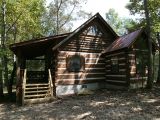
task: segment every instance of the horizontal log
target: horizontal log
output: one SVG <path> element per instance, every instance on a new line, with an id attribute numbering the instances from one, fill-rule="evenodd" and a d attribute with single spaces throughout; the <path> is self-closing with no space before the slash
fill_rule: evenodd
<path id="1" fill-rule="evenodd" d="M 58 81 L 56 82 L 56 86 L 61 85 L 78 85 L 83 84 L 96 83 L 104 82 L 106 80 L 104 79 L 97 79 L 93 80 L 68 80 Z"/>
<path id="2" fill-rule="evenodd" d="M 141 49 L 137 49 L 135 48 L 131 50 L 136 51 L 148 52 L 147 48 L 146 51 L 144 48 L 143 50 Z"/>
<path id="3" fill-rule="evenodd" d="M 92 56 L 94 57 L 90 56 L 89 57 L 88 59 L 85 55 L 85 60 L 92 60 L 92 59 L 96 60 L 94 59 L 99 60 L 105 60 L 105 58 L 99 57 Z M 58 56 L 58 60 L 66 60 L 67 57 L 65 56 Z"/>
<path id="4" fill-rule="evenodd" d="M 126 65 L 121 66 L 123 65 L 121 65 L 119 66 L 118 67 L 119 70 L 126 69 Z M 105 68 L 107 69 L 111 69 L 112 71 L 112 65 L 106 65 Z"/>
<path id="5" fill-rule="evenodd" d="M 76 75 L 58 75 L 56 79 L 82 79 L 95 78 L 95 79 L 98 78 L 105 77 L 105 75 L 103 74 L 82 74 L 78 75 L 74 74 Z"/>
<path id="6" fill-rule="evenodd" d="M 126 59 L 122 59 L 117 61 L 119 65 L 120 64 L 125 64 L 126 63 Z M 105 63 L 108 64 L 112 64 L 112 60 L 105 60 Z"/>
<path id="7" fill-rule="evenodd" d="M 136 65 L 131 65 L 129 66 L 131 69 L 135 68 L 136 70 Z"/>
<path id="8" fill-rule="evenodd" d="M 91 58 L 89 57 L 94 58 L 99 58 L 101 54 L 99 53 L 93 53 L 81 52 L 67 51 L 60 51 L 58 55 L 59 56 L 63 56 L 61 57 L 69 55 L 75 55 L 76 54 L 81 55 L 87 58 Z"/>
<path id="9" fill-rule="evenodd" d="M 111 70 L 112 71 L 106 71 L 106 75 L 118 75 L 116 74 L 122 75 L 126 75 L 126 71 L 121 71 L 115 72 Z"/>
<path id="10" fill-rule="evenodd" d="M 119 72 L 125 72 L 127 70 L 125 69 L 119 69 Z"/>
<path id="11" fill-rule="evenodd" d="M 85 63 L 105 63 L 105 61 L 101 59 L 100 60 L 98 59 L 85 59 Z M 58 64 L 61 63 L 59 64 L 63 63 L 62 64 L 66 63 L 66 59 L 62 60 L 58 60 Z"/>
<path id="12" fill-rule="evenodd" d="M 73 78 L 75 79 L 62 79 L 65 80 L 72 80 L 70 81 L 75 80 L 79 81 L 82 80 L 100 80 L 105 79 L 105 77 L 101 77 L 93 78 L 95 77 L 91 78 L 87 78 L 83 79 L 84 78 L 77 79 Z M 61 81 L 61 79 L 56 79 L 56 83 L 58 81 Z"/>
<path id="13" fill-rule="evenodd" d="M 76 73 L 95 73 L 104 72 L 106 70 L 104 69 L 97 69 L 99 70 L 95 69 L 90 69 L 86 70 L 86 68 L 84 71 L 78 72 Z M 62 69 L 57 71 L 56 70 L 56 75 L 59 74 L 64 74 L 73 73 L 75 72 L 70 72 L 66 69 Z"/>
<path id="14" fill-rule="evenodd" d="M 130 71 L 130 75 L 135 75 L 136 73 L 136 71 Z"/>
<path id="15" fill-rule="evenodd" d="M 117 65 L 122 66 L 126 66 L 126 63 L 120 63 Z"/>
<path id="16" fill-rule="evenodd" d="M 125 78 L 127 76 L 125 75 L 120 75 L 115 74 L 111 75 L 106 75 L 106 77 L 120 77 Z"/>
<path id="17" fill-rule="evenodd" d="M 103 47 L 101 46 L 95 45 L 97 46 L 91 46 L 87 45 L 89 46 L 85 46 L 83 47 L 82 45 L 82 47 L 74 45 L 72 46 L 67 46 L 65 47 L 66 51 L 68 49 L 74 49 L 78 50 L 76 49 L 83 50 L 102 50 Z"/>
<path id="18" fill-rule="evenodd" d="M 75 51 L 84 52 L 96 53 L 100 53 L 104 50 L 102 48 L 98 49 L 90 49 L 92 48 L 84 49 L 78 49 L 77 51 L 77 48 L 66 48 L 66 47 L 61 50 L 63 50 L 77 52 Z"/>
<path id="19" fill-rule="evenodd" d="M 128 56 L 131 57 L 135 57 L 135 54 L 133 53 L 129 53 Z"/>
<path id="20" fill-rule="evenodd" d="M 79 75 L 79 76 L 84 74 L 85 75 L 98 75 L 96 74 L 101 75 L 105 75 L 106 73 L 105 72 L 101 72 L 89 73 L 82 73 L 84 72 L 78 73 L 76 73 L 72 72 L 74 73 L 61 74 L 56 74 L 59 75 Z"/>
<path id="21" fill-rule="evenodd" d="M 85 64 L 85 68 L 103 68 L 105 64 Z M 57 68 L 66 68 L 66 64 L 59 64 L 58 63 Z"/>
<path id="22" fill-rule="evenodd" d="M 92 48 L 99 46 L 99 42 L 89 43 L 88 41 L 88 44 L 86 40 L 84 43 L 77 43 L 73 44 L 69 44 L 65 47 L 72 47 L 85 48 L 83 47 L 88 48 L 86 47 L 91 48 L 94 47 Z"/>
<path id="23" fill-rule="evenodd" d="M 118 52 L 120 53 L 115 53 L 108 55 L 106 55 L 106 58 L 111 57 L 113 57 L 119 55 L 125 55 L 125 52 Z"/>
<path id="24" fill-rule="evenodd" d="M 126 58 L 125 57 L 121 57 L 117 59 L 120 61 L 121 60 L 126 60 Z"/>
<path id="25" fill-rule="evenodd" d="M 126 83 L 126 80 L 114 80 L 105 78 L 107 79 L 104 81 L 108 82 L 121 83 Z"/>
<path id="26" fill-rule="evenodd" d="M 105 68 L 85 68 L 85 70 L 105 70 Z M 58 68 L 58 70 L 64 70 L 68 68 L 66 68 Z"/>

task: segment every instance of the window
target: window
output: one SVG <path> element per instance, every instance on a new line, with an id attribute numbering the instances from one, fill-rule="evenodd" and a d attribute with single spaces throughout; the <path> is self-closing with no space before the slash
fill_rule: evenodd
<path id="1" fill-rule="evenodd" d="M 26 60 L 26 69 L 29 71 L 44 71 L 45 69 L 45 61 L 44 60 L 40 60 L 36 59 L 37 60 Z"/>
<path id="2" fill-rule="evenodd" d="M 148 60 L 147 53 L 139 51 L 137 51 L 136 54 L 136 73 L 142 75 L 147 75 L 148 71 Z"/>
<path id="3" fill-rule="evenodd" d="M 67 65 L 66 63 L 67 67 L 66 65 L 68 71 L 71 72 L 77 72 L 84 71 L 85 67 L 85 58 L 82 56 L 78 55 L 74 55 L 72 56 L 68 56 L 66 60 Z"/>
<path id="4" fill-rule="evenodd" d="M 112 57 L 111 60 L 111 69 L 113 73 L 115 73 L 119 72 L 118 57 Z"/>

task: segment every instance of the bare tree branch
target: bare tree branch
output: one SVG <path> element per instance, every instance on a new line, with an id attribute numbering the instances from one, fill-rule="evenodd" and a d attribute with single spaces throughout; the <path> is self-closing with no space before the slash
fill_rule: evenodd
<path id="1" fill-rule="evenodd" d="M 60 27 L 60 28 L 64 26 L 69 20 L 69 19 L 71 16 L 76 6 L 75 3 L 73 7 L 73 8 L 65 21 Z"/>
<path id="2" fill-rule="evenodd" d="M 17 18 L 13 23 L 8 29 L 6 32 L 7 34 L 9 32 L 11 28 L 15 25 L 22 14 L 24 12 L 21 12 Z"/>

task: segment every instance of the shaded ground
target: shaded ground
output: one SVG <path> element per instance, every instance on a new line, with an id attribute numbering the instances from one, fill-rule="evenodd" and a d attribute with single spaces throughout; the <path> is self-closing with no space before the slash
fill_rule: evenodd
<path id="1" fill-rule="evenodd" d="M 93 94 L 92 95 L 80 96 L 71 96 L 60 99 L 51 103 L 46 103 L 20 107 L 12 103 L 0 103 L 0 119 L 3 120 L 16 120 L 20 119 L 25 120 L 31 120 L 36 119 L 41 120 L 46 119 L 53 120 L 57 120 L 61 119 L 66 120 L 76 120 L 80 119 L 91 120 L 93 119 L 100 120 L 120 119 L 125 120 L 123 119 L 130 120 L 155 120 L 159 118 L 160 120 L 160 87 L 157 87 L 150 91 L 145 90 L 131 91 L 113 91 L 103 90 L 97 91 Z"/>

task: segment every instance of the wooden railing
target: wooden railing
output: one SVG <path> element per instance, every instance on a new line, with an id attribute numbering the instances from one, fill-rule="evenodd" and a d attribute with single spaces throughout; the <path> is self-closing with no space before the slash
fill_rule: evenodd
<path id="1" fill-rule="evenodd" d="M 52 78 L 51 71 L 52 70 L 48 69 L 48 76 L 49 74 L 48 78 L 49 86 L 51 94 L 51 97 L 53 97 L 53 85 Z"/>
<path id="2" fill-rule="evenodd" d="M 24 105 L 24 101 L 25 91 L 26 81 L 26 77 L 27 71 L 28 70 L 24 69 L 24 73 L 22 79 L 22 105 Z"/>
<path id="3" fill-rule="evenodd" d="M 45 79 L 45 71 L 27 71 L 27 82 L 30 83 L 41 83 L 46 82 Z"/>

